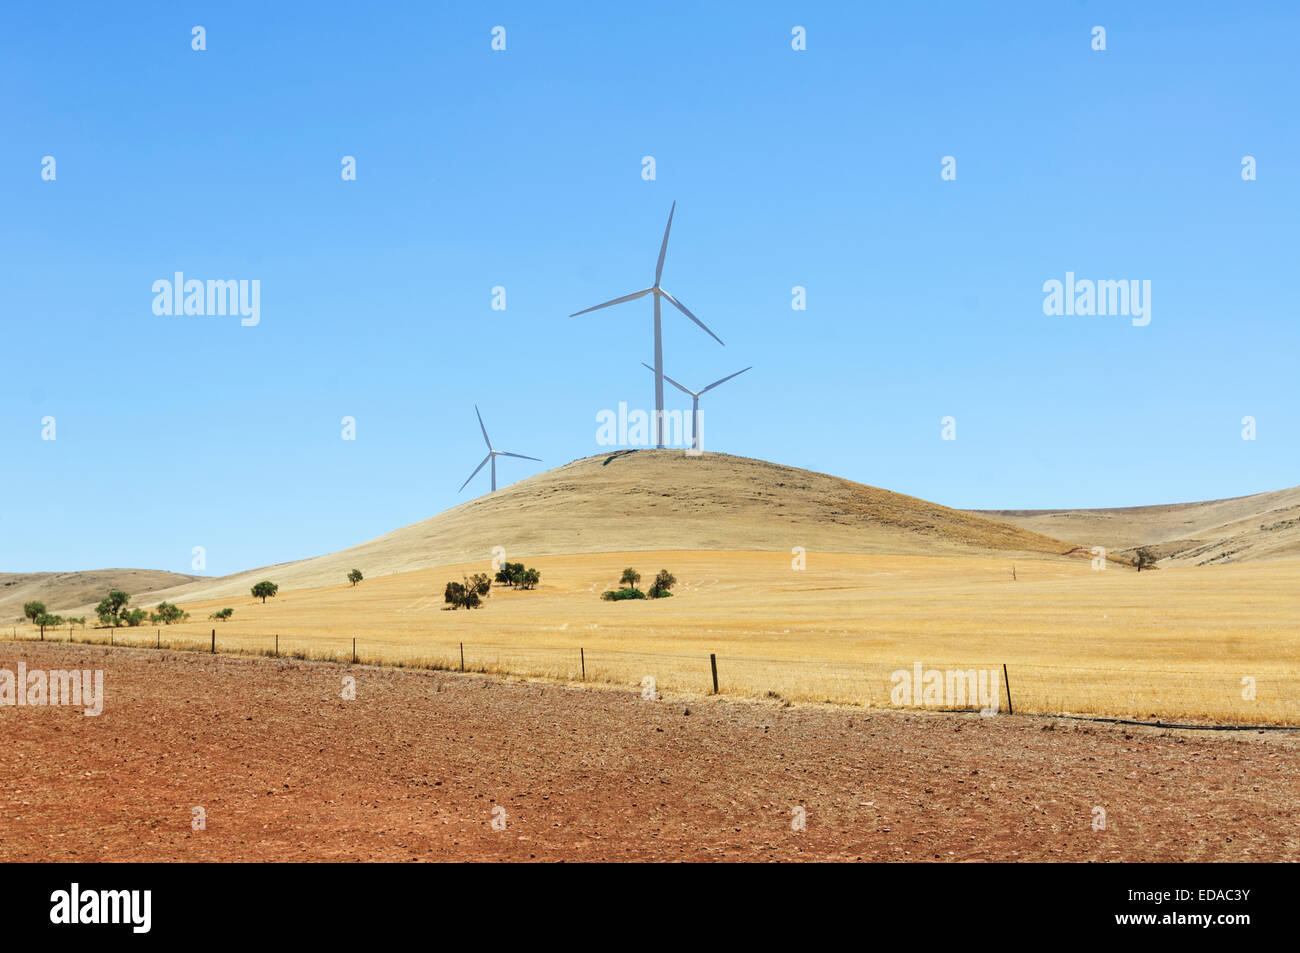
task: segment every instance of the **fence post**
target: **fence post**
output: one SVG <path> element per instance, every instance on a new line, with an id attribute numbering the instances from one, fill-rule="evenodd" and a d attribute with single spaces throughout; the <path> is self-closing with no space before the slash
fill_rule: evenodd
<path id="1" fill-rule="evenodd" d="M 460 649 L 460 671 L 464 673 L 464 657 L 463 642 L 459 643 Z"/>
<path id="2" fill-rule="evenodd" d="M 713 694 L 718 694 L 718 681 L 716 661 L 716 654 L 710 653 L 710 659 L 712 672 L 713 690 Z"/>
<path id="3" fill-rule="evenodd" d="M 585 681 L 585 650 L 580 647 L 580 656 L 582 668 L 582 680 Z"/>
<path id="4" fill-rule="evenodd" d="M 40 630 L 40 641 L 44 642 L 44 625 L 41 625 Z"/>
<path id="5" fill-rule="evenodd" d="M 160 648 L 160 629 L 156 629 L 156 648 Z"/>
<path id="6" fill-rule="evenodd" d="M 1004 682 L 1006 689 L 1008 704 L 1008 714 L 1015 714 L 1012 705 L 1011 694 L 1009 684 L 1009 678 L 1007 672 L 1007 667 L 1005 663 L 1003 663 L 1004 677 Z"/>
<path id="7" fill-rule="evenodd" d="M 211 636 L 211 653 L 215 655 L 215 628 L 213 628 Z"/>
<path id="8" fill-rule="evenodd" d="M 275 657 L 279 658 L 278 657 L 279 653 L 278 652 L 278 633 L 275 636 Z"/>
<path id="9" fill-rule="evenodd" d="M 352 663 L 355 665 L 357 662 L 356 647 L 356 641 L 355 636 L 352 641 Z"/>

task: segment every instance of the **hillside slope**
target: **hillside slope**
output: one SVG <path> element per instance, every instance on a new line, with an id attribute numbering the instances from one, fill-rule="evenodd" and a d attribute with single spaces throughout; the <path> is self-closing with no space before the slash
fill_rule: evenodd
<path id="1" fill-rule="evenodd" d="M 119 589 L 136 596 L 167 588 L 173 588 L 203 578 L 198 576 L 151 570 L 129 569 L 106 569 L 78 572 L 0 573 L 0 621 L 13 622 L 23 619 L 23 604 L 29 601 L 45 602 L 49 611 L 58 613 L 75 607 L 98 603 L 110 589 Z"/>
<path id="2" fill-rule="evenodd" d="M 1151 547 L 1162 560 L 1199 565 L 1262 559 L 1300 556 L 1300 487 L 1240 497 L 1193 503 L 1108 509 L 1044 510 L 980 510 L 971 513 L 1016 525 L 1026 530 L 1065 538 L 1089 547 L 1099 545 L 1122 555 L 1141 545 Z"/>
<path id="3" fill-rule="evenodd" d="M 253 580 L 270 577 L 284 589 L 340 584 L 350 568 L 359 568 L 367 577 L 489 559 L 498 545 L 511 558 L 623 551 L 679 550 L 790 551 L 797 545 L 814 552 L 962 555 L 1026 552 L 1063 555 L 1073 544 L 985 517 L 827 475 L 722 453 L 687 458 L 680 450 L 618 452 L 580 459 L 467 502 L 428 519 L 336 553 L 245 572 L 156 594 L 154 598 L 211 598 L 246 594 Z"/>

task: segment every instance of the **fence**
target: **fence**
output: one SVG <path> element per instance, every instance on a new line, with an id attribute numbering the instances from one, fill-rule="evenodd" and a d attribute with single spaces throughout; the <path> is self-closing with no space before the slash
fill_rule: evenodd
<path id="1" fill-rule="evenodd" d="M 413 645 L 408 637 L 283 636 L 241 633 L 225 636 L 216 628 L 198 633 L 165 627 L 45 631 L 44 641 L 292 658 L 478 673 L 633 687 L 645 692 L 711 693 L 795 703 L 837 704 L 872 708 L 923 707 L 968 709 L 981 707 L 975 698 L 934 700 L 918 697 L 899 703 L 896 689 L 916 671 L 913 660 L 852 662 L 841 660 L 723 654 L 682 654 L 631 652 L 600 646 L 536 646 L 430 640 Z M 1232 725 L 1300 726 L 1300 672 L 1189 668 L 1180 670 L 1115 667 L 1083 668 L 991 659 L 952 661 L 926 659 L 924 672 L 957 673 L 984 672 L 996 693 L 998 710 L 1026 714 L 1073 715 Z M 13 628 L 2 635 L 8 641 L 37 641 L 41 635 Z"/>

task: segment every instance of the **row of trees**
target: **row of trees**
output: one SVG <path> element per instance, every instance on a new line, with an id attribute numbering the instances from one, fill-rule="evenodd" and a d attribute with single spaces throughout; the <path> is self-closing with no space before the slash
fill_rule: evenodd
<path id="1" fill-rule="evenodd" d="M 656 576 L 648 591 L 643 593 L 638 587 L 642 578 L 641 574 L 630 566 L 622 572 L 619 582 L 621 588 L 616 590 L 605 590 L 601 598 L 606 601 L 618 601 L 630 599 L 654 599 L 671 597 L 670 589 L 676 584 L 675 576 L 666 569 L 661 570 Z"/>

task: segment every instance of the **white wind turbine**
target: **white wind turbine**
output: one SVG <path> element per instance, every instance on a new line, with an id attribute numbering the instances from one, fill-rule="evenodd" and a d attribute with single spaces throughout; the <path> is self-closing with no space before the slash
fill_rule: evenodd
<path id="1" fill-rule="evenodd" d="M 663 378 L 684 393 L 689 395 L 693 398 L 692 417 L 692 428 L 693 450 L 700 452 L 699 402 L 699 398 L 705 393 L 751 369 L 752 365 L 708 385 L 699 391 L 693 391 L 666 375 Z M 654 368 L 643 362 L 642 365 L 653 372 Z"/>
<path id="2" fill-rule="evenodd" d="M 458 491 L 462 491 L 484 466 L 491 462 L 491 491 L 496 491 L 496 470 L 495 461 L 497 456 L 513 457 L 538 462 L 543 462 L 536 458 L 493 449 L 478 409 L 475 404 L 475 409 L 483 436 L 488 448 L 489 453 L 473 472 Z"/>
<path id="3" fill-rule="evenodd" d="M 648 294 L 654 294 L 654 371 L 656 378 L 656 426 L 657 446 L 662 449 L 664 445 L 664 413 L 661 308 L 660 298 L 665 299 L 722 345 L 723 341 L 679 301 L 660 286 L 661 277 L 675 206 L 673 202 L 658 258 L 653 285 L 649 288 L 611 300 L 571 315 L 576 316 L 642 297 Z"/>

